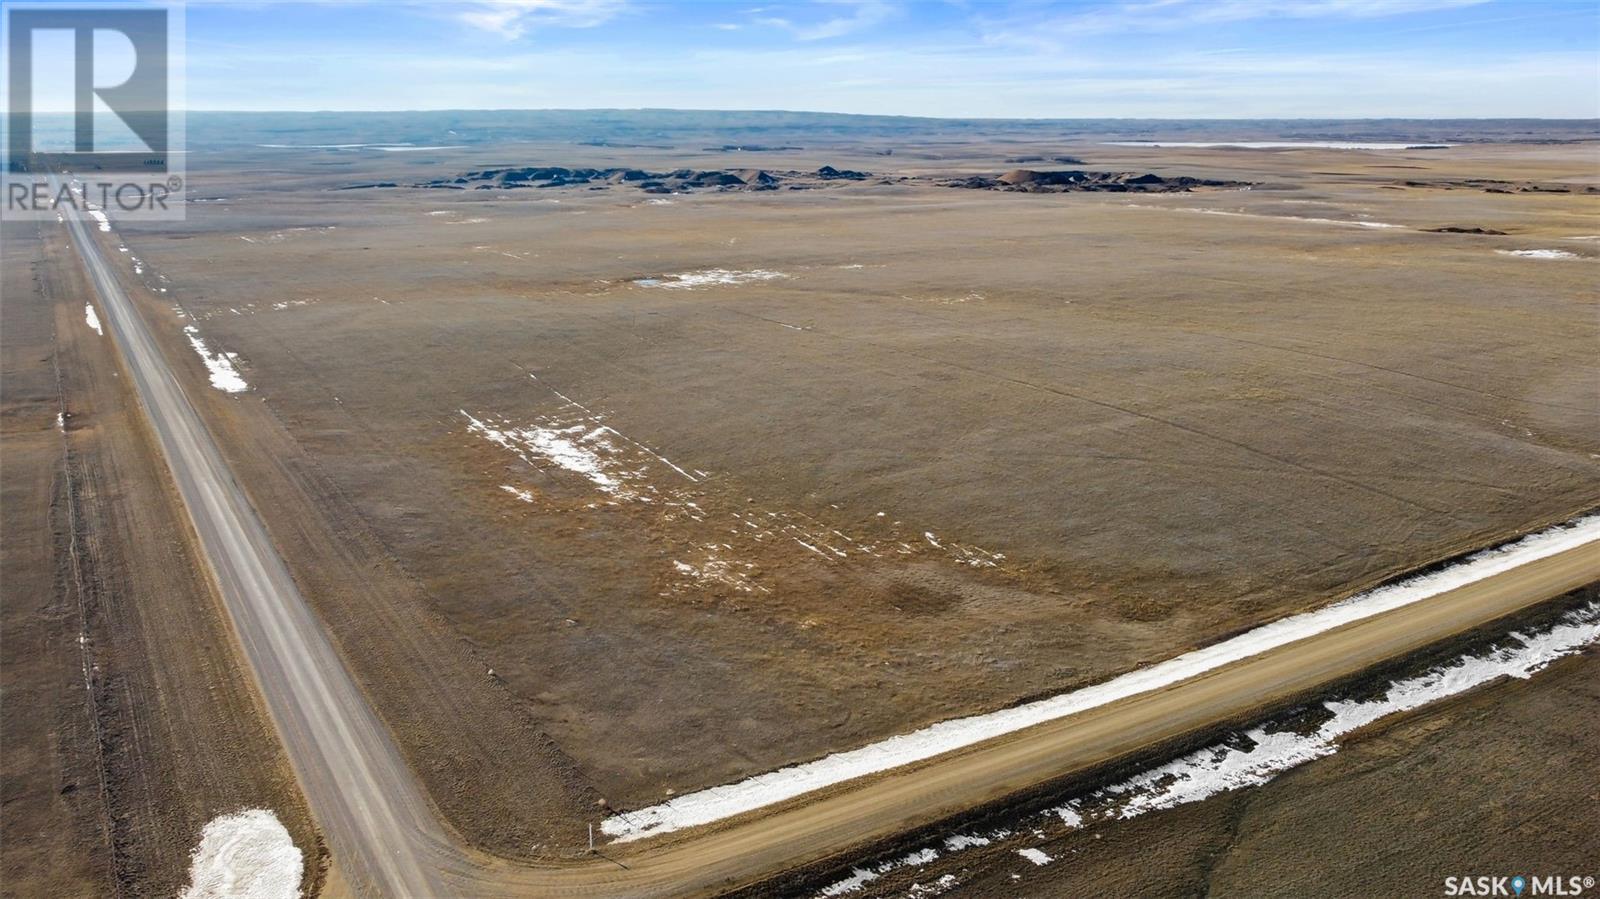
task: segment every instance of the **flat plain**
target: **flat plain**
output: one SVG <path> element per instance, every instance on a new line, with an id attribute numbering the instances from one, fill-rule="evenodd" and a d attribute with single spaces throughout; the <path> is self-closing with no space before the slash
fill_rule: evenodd
<path id="1" fill-rule="evenodd" d="M 432 151 L 232 145 L 193 156 L 186 222 L 124 225 L 102 237 L 318 613 L 449 823 L 471 843 L 513 857 L 575 856 L 599 818 L 958 716 L 1080 687 L 1600 505 L 1600 411 L 1596 402 L 1596 144 L 1561 140 L 1373 151 L 1122 146 L 1028 133 L 1016 136 L 928 135 L 808 140 L 804 149 L 713 151 L 714 137 L 670 147 L 491 139 Z M 502 165 L 814 173 L 823 166 L 870 175 L 788 189 L 650 193 L 626 182 L 467 190 L 404 187 Z M 55 353 L 83 353 L 82 284 L 13 285 L 25 265 L 65 264 L 65 243 L 49 229 L 7 246 L 8 314 L 56 318 Z M 951 188 L 943 182 L 1022 169 L 1151 173 L 1235 183 L 1185 192 L 1037 192 Z M 8 370 L 8 440 L 59 441 L 49 402 L 24 403 Z M 229 357 L 249 389 L 215 391 L 191 337 Z M 125 558 L 127 541 L 103 540 L 106 564 L 136 571 L 181 569 L 173 560 Z M 284 789 L 281 762 L 262 739 L 253 790 Z M 177 696 L 242 680 L 219 670 L 169 687 Z M 8 531 L 48 488 L 41 481 L 7 504 Z M 48 339 L 34 353 L 7 366 L 37 373 Z M 158 468 L 123 475 L 160 493 Z"/>

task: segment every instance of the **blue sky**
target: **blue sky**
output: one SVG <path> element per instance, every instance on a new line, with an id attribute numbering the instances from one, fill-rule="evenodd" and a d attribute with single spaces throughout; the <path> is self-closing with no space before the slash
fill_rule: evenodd
<path id="1" fill-rule="evenodd" d="M 648 107 L 805 110 L 886 114 L 1027 117 L 1600 117 L 1600 6 L 1592 0 L 1094 0 L 1090 2 L 922 2 L 918 0 L 824 0 L 791 3 L 624 0 L 531 0 L 250 2 L 191 0 L 187 12 L 188 106 L 194 109 L 390 109 Z"/>

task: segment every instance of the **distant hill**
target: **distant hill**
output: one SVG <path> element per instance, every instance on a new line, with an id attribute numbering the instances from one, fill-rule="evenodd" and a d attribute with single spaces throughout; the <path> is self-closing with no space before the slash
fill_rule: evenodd
<path id="1" fill-rule="evenodd" d="M 186 119 L 190 148 L 267 144 L 322 145 L 366 143 L 410 143 L 420 145 L 472 144 L 508 141 L 555 141 L 604 146 L 648 146 L 668 148 L 774 147 L 832 141 L 879 142 L 980 137 L 994 141 L 1063 139 L 1150 140 L 1381 140 L 1419 143 L 1526 142 L 1600 140 L 1600 120 L 1487 119 L 1483 120 L 1158 120 L 1136 119 L 950 119 L 780 111 L 636 110 L 479 110 L 400 112 L 189 112 Z"/>

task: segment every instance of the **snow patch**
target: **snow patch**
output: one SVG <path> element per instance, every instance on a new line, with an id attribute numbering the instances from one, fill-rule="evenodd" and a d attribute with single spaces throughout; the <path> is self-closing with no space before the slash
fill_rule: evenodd
<path id="1" fill-rule="evenodd" d="M 609 426 L 604 415 L 539 382 L 564 403 L 560 412 L 544 415 L 529 424 L 513 423 L 495 415 L 460 412 L 467 422 L 467 431 L 508 450 L 528 465 L 575 475 L 600 495 L 580 510 L 593 510 L 625 504 L 647 505 L 657 527 L 672 535 L 671 544 L 680 548 L 660 562 L 672 580 L 659 595 L 731 591 L 748 595 L 771 594 L 756 561 L 778 551 L 800 552 L 832 564 L 882 556 L 886 553 L 941 555 L 958 564 L 977 569 L 998 568 L 1005 555 L 926 533 L 926 545 L 901 542 L 898 520 L 890 527 L 878 526 L 879 536 L 851 535 L 803 511 L 762 509 L 749 497 L 731 498 L 705 485 L 706 472 L 690 472 L 651 448 Z M 579 511 L 559 492 L 536 498 L 553 508 Z"/>
<path id="2" fill-rule="evenodd" d="M 723 269 L 710 269 L 667 275 L 661 278 L 636 279 L 633 283 L 643 287 L 657 287 L 667 289 L 698 289 L 719 285 L 738 285 L 755 282 L 789 278 L 785 273 L 759 269 L 742 271 Z"/>
<path id="3" fill-rule="evenodd" d="M 465 145 L 440 145 L 418 146 L 405 142 L 400 143 L 358 143 L 302 145 L 278 143 L 256 144 L 258 148 L 281 149 L 319 149 L 343 151 L 348 150 L 374 150 L 386 152 L 408 152 L 431 151 L 461 148 Z"/>
<path id="4" fill-rule="evenodd" d="M 729 543 L 707 543 L 697 548 L 699 556 L 695 564 L 674 560 L 673 565 L 676 572 L 696 581 L 718 583 L 744 593 L 769 593 L 770 589 L 753 581 L 752 574 L 758 567 L 752 563 L 727 557 L 727 553 L 733 549 Z"/>
<path id="5" fill-rule="evenodd" d="M 1233 638 L 1082 689 L 987 714 L 948 720 L 855 749 L 755 776 L 734 783 L 678 796 L 655 806 L 615 815 L 602 822 L 602 831 L 620 843 L 724 819 L 849 780 L 921 761 L 996 737 L 1154 690 L 1339 626 L 1402 607 L 1534 561 L 1600 539 L 1600 515 L 1592 515 L 1475 554 L 1454 565 L 1360 593 L 1321 609 L 1281 619 Z"/>
<path id="6" fill-rule="evenodd" d="M 1053 862 L 1054 858 L 1038 848 L 1024 848 L 1016 851 L 1017 853 L 1037 866 L 1047 866 Z"/>
<path id="7" fill-rule="evenodd" d="M 953 874 L 945 874 L 932 884 L 913 883 L 906 892 L 907 899 L 927 899 L 944 894 L 958 885 L 958 877 Z"/>
<path id="8" fill-rule="evenodd" d="M 85 317 L 87 325 L 97 333 L 103 336 L 104 333 L 98 316 L 92 303 L 85 303 Z"/>
<path id="9" fill-rule="evenodd" d="M 1455 146 L 1451 144 L 1426 144 L 1382 142 L 1316 141 L 1249 141 L 1223 142 L 1153 141 L 1106 141 L 1103 145 L 1133 147 L 1242 148 L 1249 149 L 1285 149 L 1308 148 L 1362 150 L 1392 150 L 1417 149 Z"/>
<path id="10" fill-rule="evenodd" d="M 102 210 L 96 209 L 88 209 L 88 215 L 98 223 L 98 229 L 102 232 L 110 232 L 111 228 L 108 218 Z"/>
<path id="11" fill-rule="evenodd" d="M 1125 208 L 1148 209 L 1222 216 L 1251 218 L 1357 227 L 1372 229 L 1400 229 L 1406 226 L 1396 224 L 1372 221 L 1348 220 L 1314 217 L 1269 215 L 1239 211 L 1197 207 L 1180 207 L 1130 203 L 1124 204 Z"/>
<path id="12" fill-rule="evenodd" d="M 590 428 L 583 424 L 561 427 L 532 426 L 517 428 L 502 422 L 498 424 L 486 423 L 460 409 L 467 421 L 469 430 L 513 452 L 531 464 L 546 463 L 584 478 L 605 494 L 622 499 L 640 499 L 640 492 L 624 482 L 635 477 L 636 472 L 620 469 L 617 458 L 617 447 L 609 438 L 607 427 Z"/>
<path id="13" fill-rule="evenodd" d="M 204 827 L 200 842 L 191 855 L 190 884 L 180 895 L 182 899 L 294 899 L 299 896 L 303 869 L 303 855 L 272 811 L 251 809 L 215 818 Z"/>
<path id="14" fill-rule="evenodd" d="M 1496 250 L 1499 254 L 1517 257 L 1548 260 L 1571 259 L 1579 259 L 1584 258 L 1578 254 L 1558 249 L 1523 249 L 1519 250 Z"/>
<path id="15" fill-rule="evenodd" d="M 855 868 L 851 875 L 824 888 L 820 895 L 824 897 L 835 897 L 857 891 L 869 883 L 892 871 L 906 867 L 918 867 L 926 865 L 937 859 L 940 855 L 935 849 L 926 848 L 902 857 L 890 860 L 870 868 Z"/>
<path id="16" fill-rule="evenodd" d="M 192 346 L 202 359 L 208 369 L 211 384 L 214 388 L 229 393 L 237 393 L 247 391 L 249 386 L 237 369 L 238 354 L 222 351 L 212 353 L 200 335 L 198 328 L 192 324 L 185 326 L 184 331 Z"/>

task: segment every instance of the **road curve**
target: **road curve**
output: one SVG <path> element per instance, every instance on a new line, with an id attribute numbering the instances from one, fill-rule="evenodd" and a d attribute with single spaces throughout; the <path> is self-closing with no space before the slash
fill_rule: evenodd
<path id="1" fill-rule="evenodd" d="M 1600 541 L 1585 544 L 1389 612 L 1336 628 L 1161 689 L 1047 723 L 878 777 L 855 781 L 768 813 L 755 813 L 718 828 L 606 850 L 609 858 L 562 866 L 535 866 L 492 858 L 460 845 L 442 824 L 385 729 L 343 666 L 196 411 L 81 219 L 68 215 L 68 225 L 163 451 L 238 637 L 306 797 L 348 882 L 359 894 L 379 896 L 540 895 L 611 896 L 704 894 L 754 883 L 773 874 L 851 850 L 1252 712 L 1600 579 Z"/>

